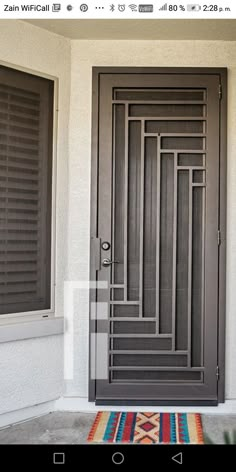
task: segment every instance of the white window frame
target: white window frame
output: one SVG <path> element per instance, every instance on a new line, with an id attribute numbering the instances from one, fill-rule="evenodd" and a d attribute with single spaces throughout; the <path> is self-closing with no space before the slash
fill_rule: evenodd
<path id="1" fill-rule="evenodd" d="M 0 60 L 0 65 L 24 72 L 39 77 L 48 79 L 54 82 L 53 109 L 52 152 L 52 203 L 51 226 L 51 298 L 50 296 L 51 305 L 49 309 L 5 314 L 0 315 L 0 343 L 20 339 L 24 339 L 63 333 L 63 317 L 56 317 L 55 308 L 55 292 L 56 282 L 55 278 L 56 270 L 56 191 L 57 159 L 58 116 L 58 78 L 44 73 Z"/>

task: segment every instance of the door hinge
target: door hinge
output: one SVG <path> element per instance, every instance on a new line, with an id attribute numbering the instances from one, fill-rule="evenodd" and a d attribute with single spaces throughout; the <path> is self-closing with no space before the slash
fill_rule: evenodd
<path id="1" fill-rule="evenodd" d="M 222 245 L 221 244 L 221 232 L 222 231 L 218 230 L 217 235 L 218 246 Z"/>
<path id="2" fill-rule="evenodd" d="M 222 84 L 219 84 L 219 100 L 223 99 L 222 98 Z"/>
<path id="3" fill-rule="evenodd" d="M 216 375 L 217 381 L 219 381 L 220 375 L 219 366 L 217 366 L 216 369 Z"/>

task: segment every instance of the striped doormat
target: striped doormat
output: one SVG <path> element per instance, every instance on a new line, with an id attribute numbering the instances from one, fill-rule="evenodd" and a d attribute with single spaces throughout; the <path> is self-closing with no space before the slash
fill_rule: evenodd
<path id="1" fill-rule="evenodd" d="M 112 443 L 163 444 L 203 444 L 203 434 L 200 414 L 172 413 L 154 413 L 140 412 L 136 413 L 130 412 L 99 412 L 96 417 L 88 437 L 88 442 L 107 443 Z"/>

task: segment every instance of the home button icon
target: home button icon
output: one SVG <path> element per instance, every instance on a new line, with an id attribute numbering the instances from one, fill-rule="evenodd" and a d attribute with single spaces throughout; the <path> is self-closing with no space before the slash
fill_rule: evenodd
<path id="1" fill-rule="evenodd" d="M 117 452 L 113 454 L 112 457 L 112 462 L 117 465 L 121 465 L 124 461 L 124 455 L 122 454 L 123 453 Z"/>

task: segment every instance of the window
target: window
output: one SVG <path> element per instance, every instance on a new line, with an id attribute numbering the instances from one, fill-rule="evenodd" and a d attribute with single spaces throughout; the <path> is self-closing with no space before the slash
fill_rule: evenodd
<path id="1" fill-rule="evenodd" d="M 51 231 L 52 165 L 53 81 L 1 66 L 0 65 L 0 314 L 19 313 L 50 309 L 51 305 Z"/>

